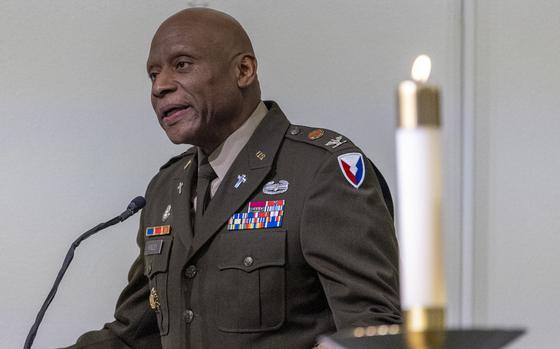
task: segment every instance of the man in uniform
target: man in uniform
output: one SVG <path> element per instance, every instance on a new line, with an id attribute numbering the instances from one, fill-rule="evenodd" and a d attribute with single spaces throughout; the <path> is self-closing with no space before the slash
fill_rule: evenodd
<path id="1" fill-rule="evenodd" d="M 195 146 L 166 163 L 150 183 L 146 194 L 147 204 L 142 213 L 138 238 L 140 254 L 130 270 L 129 282 L 118 300 L 114 321 L 100 330 L 83 334 L 72 348 L 240 348 L 313 348 L 318 336 L 353 326 L 399 323 L 398 258 L 392 216 L 392 204 L 384 181 L 373 165 L 349 139 L 331 131 L 291 125 L 275 102 L 261 102 L 256 59 L 248 36 L 236 20 L 221 12 L 201 8 L 184 10 L 167 19 L 158 29 L 153 39 L 147 63 L 148 74 L 152 82 L 151 100 L 160 124 L 172 142 Z"/>

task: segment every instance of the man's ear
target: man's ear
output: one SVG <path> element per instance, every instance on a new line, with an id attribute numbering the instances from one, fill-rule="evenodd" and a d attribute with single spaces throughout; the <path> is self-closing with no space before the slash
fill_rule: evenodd
<path id="1" fill-rule="evenodd" d="M 252 84 L 255 80 L 257 75 L 257 62 L 256 57 L 248 53 L 241 55 L 237 64 L 237 83 L 239 88 L 246 88 Z"/>

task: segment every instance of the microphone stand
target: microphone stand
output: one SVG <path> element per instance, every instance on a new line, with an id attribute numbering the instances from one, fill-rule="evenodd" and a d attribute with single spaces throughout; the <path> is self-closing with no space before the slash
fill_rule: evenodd
<path id="1" fill-rule="evenodd" d="M 32 345 L 41 322 L 48 308 L 55 296 L 61 281 L 73 258 L 75 249 L 79 246 L 81 242 L 97 232 L 121 222 L 125 220 L 131 216 L 144 206 L 145 201 L 142 197 L 138 197 L 131 202 L 127 209 L 127 210 L 120 215 L 113 218 L 108 221 L 101 223 L 79 236 L 71 245 L 66 255 L 61 268 L 48 295 L 42 305 L 36 317 L 35 321 L 28 334 L 24 345 L 24 349 L 30 349 Z"/>

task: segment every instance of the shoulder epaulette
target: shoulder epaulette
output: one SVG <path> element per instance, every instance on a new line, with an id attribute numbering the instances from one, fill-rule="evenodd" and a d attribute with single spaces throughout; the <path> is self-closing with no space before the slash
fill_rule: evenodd
<path id="1" fill-rule="evenodd" d="M 354 147 L 352 141 L 343 135 L 331 130 L 320 128 L 316 128 L 298 125 L 291 125 L 287 131 L 285 137 L 296 141 L 305 143 L 325 149 L 331 152 L 335 152 L 347 148 Z"/>
<path id="2" fill-rule="evenodd" d="M 164 165 L 160 167 L 160 171 L 168 167 L 174 163 L 187 156 L 190 155 L 194 154 L 195 150 L 196 152 L 196 147 L 192 147 L 188 149 L 188 150 L 181 154 L 173 157 L 167 161 Z"/>

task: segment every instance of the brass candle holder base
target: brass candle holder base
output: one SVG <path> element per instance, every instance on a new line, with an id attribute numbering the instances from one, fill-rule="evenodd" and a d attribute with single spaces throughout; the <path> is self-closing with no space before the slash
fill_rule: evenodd
<path id="1" fill-rule="evenodd" d="M 395 325 L 389 325 L 358 327 L 339 331 L 333 336 L 320 338 L 321 348 L 330 349 L 476 349 L 496 349 L 504 347 L 523 334 L 526 330 L 519 328 L 512 329 L 494 328 L 489 329 L 479 328 L 468 328 L 450 329 L 445 327 L 445 308 L 416 308 L 404 312 L 404 322 L 403 326 Z"/>
<path id="2" fill-rule="evenodd" d="M 414 308 L 404 312 L 404 323 L 406 340 L 410 349 L 441 349 L 445 339 L 445 310 L 442 306 L 435 308 Z"/>

